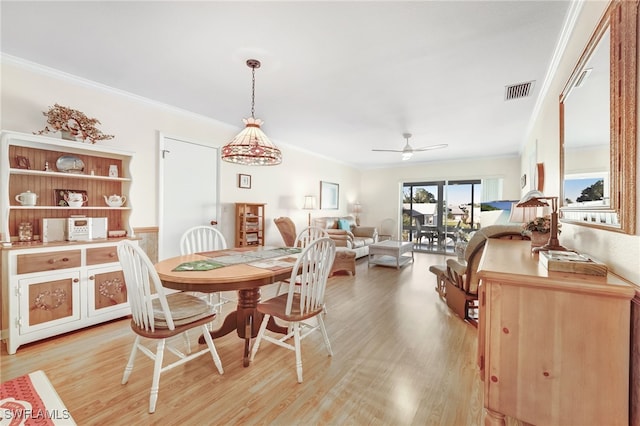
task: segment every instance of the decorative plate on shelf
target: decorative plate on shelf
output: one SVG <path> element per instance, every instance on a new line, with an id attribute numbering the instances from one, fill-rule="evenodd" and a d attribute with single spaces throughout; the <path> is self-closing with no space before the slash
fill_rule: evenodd
<path id="1" fill-rule="evenodd" d="M 56 167 L 60 172 L 80 174 L 84 174 L 84 169 L 85 165 L 83 161 L 79 158 L 75 156 L 69 155 L 63 155 L 57 159 L 56 163 Z"/>

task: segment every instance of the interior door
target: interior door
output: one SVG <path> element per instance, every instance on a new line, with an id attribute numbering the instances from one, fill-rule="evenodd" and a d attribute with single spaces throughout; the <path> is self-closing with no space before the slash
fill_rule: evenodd
<path id="1" fill-rule="evenodd" d="M 198 225 L 210 225 L 212 221 L 216 221 L 220 214 L 219 193 L 219 149 L 200 142 L 191 141 L 160 135 L 159 178 L 159 248 L 158 255 L 160 260 L 179 255 L 179 241 L 183 232 L 190 227 Z"/>

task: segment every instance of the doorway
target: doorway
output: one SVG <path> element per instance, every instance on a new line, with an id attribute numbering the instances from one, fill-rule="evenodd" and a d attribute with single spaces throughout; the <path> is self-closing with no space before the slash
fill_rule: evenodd
<path id="1" fill-rule="evenodd" d="M 158 255 L 160 260 L 180 255 L 179 243 L 182 233 L 190 227 L 198 225 L 211 225 L 211 221 L 217 221 L 220 216 L 219 189 L 219 149 L 203 143 L 165 136 L 160 133 L 159 142 L 159 210 L 158 214 L 159 232 L 159 246 Z"/>

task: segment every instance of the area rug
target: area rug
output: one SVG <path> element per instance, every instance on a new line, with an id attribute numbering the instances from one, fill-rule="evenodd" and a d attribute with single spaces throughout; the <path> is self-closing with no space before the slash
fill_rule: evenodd
<path id="1" fill-rule="evenodd" d="M 39 370 L 13 379 L 0 384 L 0 426 L 37 425 L 72 425 L 76 424 L 67 408 L 63 403 L 43 371 Z"/>

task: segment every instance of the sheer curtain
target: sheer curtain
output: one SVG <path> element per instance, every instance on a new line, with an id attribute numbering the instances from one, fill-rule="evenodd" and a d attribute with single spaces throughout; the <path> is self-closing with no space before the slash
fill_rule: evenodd
<path id="1" fill-rule="evenodd" d="M 503 178 L 490 178 L 486 179 L 482 179 L 482 185 L 481 202 L 487 202 L 501 200 L 504 198 L 502 197 L 503 191 Z"/>

